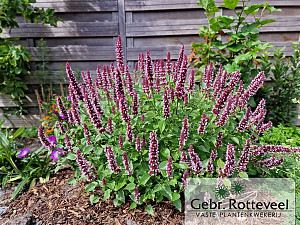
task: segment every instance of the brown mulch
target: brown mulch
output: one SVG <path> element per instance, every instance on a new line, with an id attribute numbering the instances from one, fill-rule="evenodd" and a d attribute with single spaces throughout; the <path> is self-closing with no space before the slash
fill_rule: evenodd
<path id="1" fill-rule="evenodd" d="M 56 174 L 46 183 L 36 185 L 33 189 L 29 190 L 9 204 L 9 208 L 4 214 L 0 216 L 0 224 L 3 224 L 10 219 L 26 214 L 26 212 L 31 211 L 34 217 L 44 221 L 47 225 L 66 224 L 112 224 L 117 225 L 132 224 L 132 220 L 138 224 L 158 224 L 162 225 L 171 224 L 184 224 L 184 214 L 180 212 L 169 202 L 161 202 L 156 204 L 152 204 L 156 216 L 152 216 L 145 211 L 146 204 L 139 206 L 135 209 L 131 210 L 129 208 L 132 201 L 129 201 L 119 207 L 114 206 L 111 198 L 105 202 L 100 201 L 96 204 L 90 205 L 89 193 L 83 193 L 87 183 L 83 182 L 77 183 L 75 187 L 71 184 L 67 183 L 68 179 L 74 176 L 74 172 L 69 169 L 65 169 Z"/>

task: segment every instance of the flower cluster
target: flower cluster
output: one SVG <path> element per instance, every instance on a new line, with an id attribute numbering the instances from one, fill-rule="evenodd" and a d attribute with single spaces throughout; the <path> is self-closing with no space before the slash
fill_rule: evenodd
<path id="1" fill-rule="evenodd" d="M 152 177 L 155 173 L 161 172 L 160 171 L 158 167 L 158 160 L 159 156 L 158 145 L 157 135 L 156 132 L 151 132 L 150 134 L 150 138 L 149 155 L 149 165 L 150 169 L 149 173 Z"/>
<path id="2" fill-rule="evenodd" d="M 121 169 L 117 164 L 114 153 L 111 147 L 112 146 L 107 146 L 105 149 L 105 154 L 107 158 L 110 169 L 112 172 L 117 173 L 121 172 Z"/>
<path id="3" fill-rule="evenodd" d="M 79 149 L 77 149 L 76 156 L 77 157 L 76 160 L 83 175 L 86 176 L 88 181 L 90 181 L 96 178 L 95 172 L 94 171 L 96 170 L 93 165 L 86 160 Z"/>

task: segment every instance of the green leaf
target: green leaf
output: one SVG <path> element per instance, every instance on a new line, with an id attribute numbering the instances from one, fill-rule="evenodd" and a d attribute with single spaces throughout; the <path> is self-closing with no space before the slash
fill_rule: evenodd
<path id="1" fill-rule="evenodd" d="M 147 207 L 145 208 L 148 213 L 153 216 L 155 216 L 154 211 L 151 205 L 147 205 Z"/>
<path id="2" fill-rule="evenodd" d="M 84 191 L 84 192 L 88 192 L 92 191 L 97 187 L 98 183 L 97 182 L 93 182 L 88 185 L 86 187 Z"/>
<path id="3" fill-rule="evenodd" d="M 259 22 L 261 26 L 262 25 L 264 25 L 275 22 L 277 21 L 273 19 L 265 19 L 267 20 L 263 20 Z"/>
<path id="4" fill-rule="evenodd" d="M 162 170 L 166 170 L 166 168 L 168 161 L 164 161 L 159 164 L 159 168 L 162 172 Z"/>
<path id="5" fill-rule="evenodd" d="M 179 194 L 175 192 L 172 193 L 172 197 L 171 201 L 175 201 L 179 199 L 180 199 L 180 194 Z"/>
<path id="6" fill-rule="evenodd" d="M 10 145 L 8 140 L 4 134 L 0 132 L 0 146 L 3 145 L 6 149 L 10 149 Z"/>
<path id="7" fill-rule="evenodd" d="M 103 201 L 107 201 L 105 200 L 109 199 L 111 192 L 111 190 L 109 189 L 105 191 L 103 197 Z"/>
<path id="8" fill-rule="evenodd" d="M 151 176 L 147 173 L 146 173 L 141 177 L 140 182 L 141 185 L 145 185 L 147 183 Z"/>
<path id="9" fill-rule="evenodd" d="M 227 178 L 223 178 L 222 180 L 225 186 L 227 187 L 231 187 L 231 183 L 229 179 Z"/>
<path id="10" fill-rule="evenodd" d="M 241 0 L 223 0 L 224 5 L 219 6 L 222 7 L 227 8 L 233 10 L 234 10 L 239 2 Z"/>
<path id="11" fill-rule="evenodd" d="M 223 162 L 221 158 L 219 158 L 217 162 L 218 168 L 219 166 L 222 170 L 225 166 L 225 163 Z"/>
<path id="12" fill-rule="evenodd" d="M 217 17 L 216 18 L 216 19 L 222 22 L 226 25 L 229 25 L 233 23 L 235 19 L 231 16 L 219 16 Z"/>
<path id="13" fill-rule="evenodd" d="M 244 45 L 241 43 L 234 44 L 236 43 L 233 44 L 229 46 L 228 45 L 228 49 L 229 49 L 234 52 L 237 52 L 244 48 Z"/>
<path id="14" fill-rule="evenodd" d="M 239 172 L 239 176 L 242 178 L 248 178 L 248 174 L 245 172 Z"/>
<path id="15" fill-rule="evenodd" d="M 219 12 L 219 10 L 216 6 L 214 2 L 214 0 L 200 0 L 196 3 L 200 6 L 205 9 L 206 13 L 210 16 L 216 13 L 217 12 Z"/>
<path id="16" fill-rule="evenodd" d="M 241 32 L 246 33 L 256 34 L 259 33 L 258 26 L 258 24 L 257 23 L 253 23 L 251 24 L 247 24 L 242 27 Z"/>
<path id="17" fill-rule="evenodd" d="M 232 139 L 235 143 L 239 145 L 239 139 L 236 137 L 232 137 Z"/>
<path id="18" fill-rule="evenodd" d="M 18 185 L 12 195 L 10 199 L 10 201 L 14 200 L 22 190 L 28 181 L 28 177 L 27 177 L 23 179 Z"/>
<path id="19" fill-rule="evenodd" d="M 173 202 L 174 206 L 180 211 L 182 210 L 182 206 L 181 201 L 182 200 L 178 199 L 174 201 Z"/>
<path id="20" fill-rule="evenodd" d="M 133 209 L 137 207 L 137 203 L 135 202 L 134 202 L 130 205 L 130 209 Z"/>
<path id="21" fill-rule="evenodd" d="M 244 9 L 244 13 L 247 15 L 252 14 L 254 15 L 258 12 L 259 8 L 263 7 L 262 3 L 261 5 L 254 4 L 256 5 L 254 5 L 246 6 Z"/>
<path id="22" fill-rule="evenodd" d="M 161 132 L 162 133 L 165 129 L 166 124 L 164 118 L 162 121 L 161 119 L 158 123 L 158 126 Z"/>
<path id="23" fill-rule="evenodd" d="M 134 183 L 130 183 L 123 189 L 130 190 L 134 190 L 136 185 Z"/>
<path id="24" fill-rule="evenodd" d="M 73 186 L 76 186 L 77 181 L 75 180 L 77 179 L 71 178 L 66 182 L 69 184 L 73 184 Z"/>
<path id="25" fill-rule="evenodd" d="M 154 188 L 153 192 L 157 192 L 161 190 L 162 190 L 162 188 L 161 184 L 156 184 Z"/>
<path id="26" fill-rule="evenodd" d="M 19 128 L 13 135 L 9 140 L 10 141 L 14 140 L 14 139 L 20 135 L 25 131 L 25 127 L 23 126 Z"/>
<path id="27" fill-rule="evenodd" d="M 93 204 L 100 202 L 99 201 L 99 197 L 94 195 L 91 195 L 90 198 L 90 203 Z"/>

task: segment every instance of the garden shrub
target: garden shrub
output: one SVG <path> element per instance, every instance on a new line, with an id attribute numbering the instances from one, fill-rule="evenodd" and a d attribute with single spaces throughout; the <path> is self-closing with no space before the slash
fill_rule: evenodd
<path id="1" fill-rule="evenodd" d="M 65 64 L 69 81 L 69 96 L 65 98 L 60 96 L 55 97 L 57 112 L 40 125 L 38 134 L 42 145 L 58 158 L 56 171 L 62 165 L 68 164 L 75 168 L 75 176 L 78 181 L 86 177 L 88 184 L 85 191 L 103 190 L 103 201 L 113 195 L 115 206 L 125 203 L 127 195 L 133 200 L 131 209 L 148 200 L 161 201 L 165 198 L 173 202 L 177 208 L 181 209 L 180 197 L 186 187 L 187 178 L 196 177 L 238 177 L 259 176 L 270 169 L 283 163 L 283 158 L 275 157 L 274 153 L 299 151 L 299 148 L 288 148 L 278 145 L 260 145 L 257 138 L 271 127 L 271 122 L 264 122 L 265 112 L 263 99 L 254 111 L 246 105 L 250 97 L 254 95 L 264 82 L 265 76 L 263 71 L 257 74 L 245 90 L 240 71 L 228 73 L 221 67 L 215 74 L 213 64 L 205 68 L 200 86 L 195 84 L 195 71 L 188 72 L 188 59 L 183 46 L 176 62 L 172 63 L 168 52 L 166 59 L 152 60 L 148 50 L 145 57 L 141 52 L 134 76 L 129 72 L 128 65 L 124 64 L 120 36 L 116 45 L 117 65 L 97 67 L 96 79 L 92 79 L 91 72 L 82 73 L 83 83 L 77 81 L 69 64 Z M 45 132 L 46 126 L 54 126 L 50 134 L 56 136 L 56 142 L 51 142 Z M 91 203 L 100 200 L 92 194 Z M 75 178 L 68 182 L 75 183 Z M 151 205 L 147 209 L 151 213 Z"/>
<path id="2" fill-rule="evenodd" d="M 250 98 L 250 103 L 252 110 L 261 99 L 267 100 L 266 105 L 267 112 L 266 119 L 271 120 L 276 125 L 281 123 L 292 124 L 295 118 L 295 114 L 297 106 L 291 102 L 293 98 L 299 98 L 299 82 L 300 78 L 299 65 L 299 46 L 292 46 L 295 50 L 291 57 L 287 57 L 281 52 L 285 49 L 275 49 L 270 43 L 259 40 L 259 32 L 262 27 L 270 23 L 276 22 L 276 20 L 263 17 L 276 12 L 281 11 L 268 3 L 256 4 L 251 4 L 251 1 L 240 0 L 234 1 L 223 1 L 223 4 L 217 7 L 214 0 L 201 0 L 196 3 L 203 8 L 209 25 L 203 25 L 199 27 L 199 36 L 203 39 L 203 43 L 192 43 L 192 53 L 190 56 L 190 60 L 196 68 L 200 68 L 199 72 L 204 70 L 205 65 L 212 61 L 217 68 L 221 65 L 230 73 L 238 70 L 242 73 L 241 78 L 247 86 L 251 81 L 261 70 L 265 72 L 266 79 L 271 82 L 266 83 L 263 89 L 260 89 L 256 95 Z M 272 57 L 265 52 L 269 49 L 273 49 L 275 62 L 270 61 Z M 224 8 L 231 16 L 216 14 Z"/>

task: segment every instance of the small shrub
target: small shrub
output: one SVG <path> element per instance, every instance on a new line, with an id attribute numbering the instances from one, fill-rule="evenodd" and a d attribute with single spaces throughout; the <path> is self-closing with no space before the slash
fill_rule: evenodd
<path id="1" fill-rule="evenodd" d="M 228 73 L 221 68 L 215 75 L 213 65 L 206 67 L 200 87 L 195 84 L 195 72 L 188 73 L 188 60 L 183 47 L 176 62 L 172 65 L 169 52 L 166 60 L 152 60 L 148 50 L 145 57 L 140 53 L 135 76 L 131 76 L 128 66 L 124 65 L 120 37 L 116 44 L 117 66 L 104 66 L 102 70 L 98 66 L 96 78 L 93 80 L 90 72 L 82 73 L 84 83 L 78 83 L 68 63 L 66 67 L 69 79 L 69 98 L 64 98 L 59 96 L 55 99 L 59 114 L 39 126 L 39 137 L 44 147 L 58 155 L 58 165 L 69 164 L 76 168 L 75 177 L 80 180 L 84 177 L 89 181 L 85 191 L 94 191 L 96 187 L 101 187 L 104 193 L 103 201 L 114 195 L 113 203 L 117 206 L 125 202 L 128 195 L 133 201 L 131 208 L 149 200 L 161 201 L 165 198 L 173 202 L 176 207 L 181 209 L 180 195 L 186 187 L 187 177 L 237 177 L 258 176 L 273 167 L 283 164 L 283 158 L 274 158 L 273 153 L 299 151 L 299 148 L 286 148 L 282 146 L 260 145 L 258 141 L 259 135 L 271 127 L 271 122 L 263 123 L 266 112 L 264 108 L 265 100 L 261 101 L 253 113 L 246 103 L 264 83 L 265 75 L 261 71 L 246 89 L 242 88 L 244 83 L 240 80 L 241 72 Z M 45 132 L 43 125 L 55 122 L 53 133 L 57 140 L 56 144 L 51 143 Z M 55 148 L 61 149 L 59 153 Z"/>

